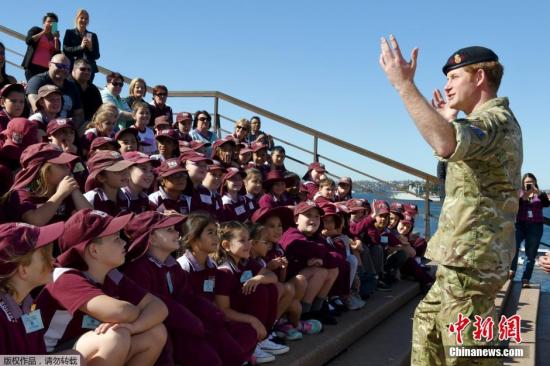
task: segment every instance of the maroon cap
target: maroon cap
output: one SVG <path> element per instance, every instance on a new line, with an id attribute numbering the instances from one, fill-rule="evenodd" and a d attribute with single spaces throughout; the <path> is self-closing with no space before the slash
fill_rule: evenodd
<path id="1" fill-rule="evenodd" d="M 340 212 L 335 204 L 331 203 L 330 203 L 323 205 L 322 208 L 325 217 L 328 216 L 334 216 L 340 214 Z"/>
<path id="2" fill-rule="evenodd" d="M 185 121 L 192 121 L 192 117 L 191 113 L 187 112 L 178 112 L 176 116 L 176 123 L 179 123 Z"/>
<path id="3" fill-rule="evenodd" d="M 210 147 L 211 145 L 210 143 L 197 140 L 191 140 L 193 141 L 189 142 L 189 147 L 194 150 L 196 150 L 203 147 Z"/>
<path id="4" fill-rule="evenodd" d="M 64 230 L 64 223 L 60 222 L 40 227 L 24 223 L 12 223 L 14 222 L 0 225 L 0 276 L 10 275 L 17 267 L 17 263 L 13 261 L 14 257 L 20 257 L 34 250 L 47 245 L 60 237 Z"/>
<path id="5" fill-rule="evenodd" d="M 285 178 L 284 174 L 279 170 L 273 170 L 268 172 L 264 180 L 263 181 L 262 185 L 265 190 L 269 190 L 274 183 L 279 182 L 284 182 L 286 186 L 287 187 L 288 187 L 293 183 L 293 179 Z"/>
<path id="6" fill-rule="evenodd" d="M 88 191 L 94 188 L 95 184 L 96 184 L 95 179 L 100 172 L 105 171 L 119 172 L 135 164 L 135 162 L 124 160 L 119 152 L 116 151 L 100 150 L 94 153 L 89 159 L 87 163 L 89 174 L 85 183 L 85 190 Z"/>
<path id="7" fill-rule="evenodd" d="M 46 97 L 54 93 L 56 93 L 62 96 L 63 96 L 63 93 L 60 88 L 54 85 L 48 84 L 40 87 L 37 94 L 38 96 L 37 102 L 42 98 Z"/>
<path id="8" fill-rule="evenodd" d="M 391 212 L 397 215 L 403 220 L 404 206 L 402 203 L 397 202 L 393 202 L 390 206 L 390 212 Z"/>
<path id="9" fill-rule="evenodd" d="M 310 210 L 313 209 L 317 209 L 321 217 L 322 216 L 324 215 L 324 211 L 312 201 L 307 201 L 301 202 L 297 205 L 295 207 L 293 212 L 295 217 L 296 216 L 305 213 Z"/>
<path id="10" fill-rule="evenodd" d="M 383 200 L 373 200 L 373 204 L 372 207 L 373 209 L 372 214 L 375 215 L 389 214 L 390 211 L 389 206 L 387 202 Z"/>
<path id="11" fill-rule="evenodd" d="M 223 179 L 224 183 L 225 181 L 230 179 L 235 176 L 235 175 L 240 174 L 242 178 L 245 178 L 247 174 L 237 168 L 233 167 L 229 167 L 231 168 L 227 168 L 226 174 L 224 175 Z"/>
<path id="12" fill-rule="evenodd" d="M 177 142 L 180 140 L 180 134 L 177 130 L 169 128 L 170 129 L 167 129 L 159 130 L 156 135 L 156 140 L 158 140 L 161 138 L 168 138 L 173 140 Z"/>
<path id="13" fill-rule="evenodd" d="M 126 152 L 122 154 L 123 159 L 134 163 L 137 164 L 151 163 L 154 167 L 160 165 L 160 161 L 158 160 L 151 159 L 149 155 L 143 153 L 138 151 L 133 151 L 129 152 Z"/>
<path id="14" fill-rule="evenodd" d="M 404 204 L 404 209 L 406 213 L 407 213 L 414 218 L 418 213 L 418 206 L 414 204 Z"/>
<path id="15" fill-rule="evenodd" d="M 133 214 L 129 214 L 117 217 L 113 217 L 102 211 L 87 209 L 82 209 L 73 214 L 65 223 L 65 231 L 58 241 L 61 253 L 57 258 L 57 262 L 63 267 L 69 267 L 84 270 L 88 269 L 84 259 L 84 251 L 87 245 L 94 239 L 112 235 L 122 230 L 132 218 Z"/>
<path id="16" fill-rule="evenodd" d="M 399 221 L 403 223 L 407 223 L 409 224 L 414 225 L 414 216 L 409 213 L 410 212 L 405 212 L 402 219 Z"/>
<path id="17" fill-rule="evenodd" d="M 10 92 L 15 91 L 25 94 L 25 89 L 23 85 L 21 84 L 6 84 L 0 91 L 0 97 L 7 97 L 7 96 Z"/>
<path id="18" fill-rule="evenodd" d="M 224 174 L 226 171 L 225 169 L 219 161 L 214 160 L 213 163 L 208 165 L 207 170 L 209 172 L 215 171 L 218 170 L 223 172 Z"/>
<path id="19" fill-rule="evenodd" d="M 314 170 L 320 173 L 325 172 L 326 172 L 326 169 L 324 164 L 318 162 L 314 162 L 308 165 L 308 171 L 310 171 Z"/>
<path id="20" fill-rule="evenodd" d="M 10 120 L 7 125 L 5 130 L 1 132 L 7 138 L 4 145 L 25 146 L 38 142 L 36 135 L 36 131 L 38 127 L 37 123 L 28 119 L 20 117 L 17 117 Z"/>
<path id="21" fill-rule="evenodd" d="M 154 127 L 156 128 L 161 125 L 168 125 L 171 129 L 171 123 L 168 117 L 169 116 L 163 115 L 156 117 L 154 121 Z"/>
<path id="22" fill-rule="evenodd" d="M 183 166 L 178 158 L 172 158 L 166 160 L 162 162 L 157 172 L 160 177 L 167 177 L 180 172 L 187 172 L 186 168 Z"/>
<path id="23" fill-rule="evenodd" d="M 227 143 L 228 143 L 234 146 L 237 144 L 232 136 L 226 136 L 225 138 L 216 140 L 212 145 L 212 154 L 214 157 L 215 151 L 216 149 L 221 146 Z"/>
<path id="24" fill-rule="evenodd" d="M 240 146 L 239 153 L 242 154 L 246 153 L 253 152 L 253 150 L 250 146 L 249 144 L 244 143 L 240 143 L 236 146 Z"/>
<path id="25" fill-rule="evenodd" d="M 156 211 L 146 211 L 133 217 L 126 226 L 125 233 L 130 240 L 127 256 L 127 260 L 134 260 L 139 258 L 147 252 L 149 248 L 149 237 L 153 230 L 168 227 L 179 224 L 185 220 L 187 216 L 179 215 L 164 215 Z"/>
<path id="26" fill-rule="evenodd" d="M 58 118 L 52 120 L 48 122 L 47 129 L 47 135 L 51 135 L 57 131 L 64 128 L 69 128 L 73 130 L 75 130 L 75 126 L 72 122 L 72 118 Z"/>
<path id="27" fill-rule="evenodd" d="M 181 161 L 190 161 L 196 163 L 202 162 L 206 162 L 208 165 L 213 164 L 213 160 L 206 157 L 204 154 L 198 153 L 192 150 L 193 151 L 188 151 L 181 155 L 180 157 Z"/>
<path id="28" fill-rule="evenodd" d="M 57 164 L 67 164 L 78 159 L 78 156 L 63 152 L 61 149 L 51 144 L 45 143 L 39 143 L 28 146 L 22 153 L 20 158 L 20 162 L 22 169 L 17 173 L 12 189 L 20 189 L 25 187 L 33 181 L 38 173 L 43 164 L 47 162 Z"/>
<path id="29" fill-rule="evenodd" d="M 124 128 L 116 132 L 114 139 L 117 140 L 119 139 L 122 134 L 127 133 L 131 133 L 134 135 L 135 135 L 137 141 L 139 141 L 139 138 L 138 131 L 136 128 L 132 127 L 127 127 L 129 128 Z"/>
<path id="30" fill-rule="evenodd" d="M 264 207 L 259 208 L 252 214 L 251 219 L 253 223 L 259 223 L 264 224 L 269 217 L 276 216 L 280 218 L 283 225 L 283 231 L 290 227 L 294 226 L 294 217 L 292 209 L 285 206 L 281 206 L 272 208 Z"/>
<path id="31" fill-rule="evenodd" d="M 251 143 L 250 147 L 254 153 L 262 149 L 267 149 L 268 146 L 260 142 L 254 142 L 252 143 Z"/>
<path id="32" fill-rule="evenodd" d="M 110 144 L 118 151 L 119 145 L 113 138 L 109 137 L 96 137 L 91 143 L 90 147 L 90 151 L 94 151 L 101 147 L 105 145 Z"/>
<path id="33" fill-rule="evenodd" d="M 345 204 L 348 209 L 350 213 L 356 212 L 364 210 L 369 210 L 370 212 L 370 205 L 369 205 L 367 200 L 361 199 L 351 199 L 345 202 Z"/>

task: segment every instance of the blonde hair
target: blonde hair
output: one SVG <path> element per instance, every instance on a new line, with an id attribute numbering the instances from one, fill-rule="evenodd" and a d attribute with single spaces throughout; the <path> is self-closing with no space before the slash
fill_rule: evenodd
<path id="1" fill-rule="evenodd" d="M 87 128 L 98 128 L 99 124 L 106 119 L 110 117 L 114 117 L 115 121 L 118 117 L 119 112 L 117 108 L 114 104 L 110 103 L 103 103 L 98 109 L 93 116 L 91 122 L 87 126 Z"/>
<path id="2" fill-rule="evenodd" d="M 13 271 L 8 274 L 4 275 L 0 275 L 0 290 L 12 296 L 17 295 L 16 289 L 10 284 L 10 280 L 14 275 L 17 271 L 18 266 L 29 266 L 32 261 L 32 255 L 37 249 L 41 254 L 44 260 L 44 265 L 43 270 L 51 270 L 52 266 L 51 260 L 53 248 L 53 244 L 49 244 L 49 245 L 33 250 L 23 255 L 18 255 L 14 253 L 8 253 L 9 259 L 3 259 L 3 261 L 10 263 L 14 263 L 17 267 Z"/>
<path id="3" fill-rule="evenodd" d="M 240 124 L 246 127 L 247 131 L 250 131 L 250 121 L 245 118 L 240 118 L 242 119 L 237 120 L 235 124 L 235 126 L 239 125 Z"/>
<path id="4" fill-rule="evenodd" d="M 140 78 L 135 78 L 133 79 L 132 79 L 129 85 L 129 95 L 132 96 L 133 96 L 134 88 L 136 87 L 137 83 L 141 82 L 143 83 L 145 88 L 145 91 L 144 98 L 147 92 L 147 85 L 144 79 Z"/>
<path id="5" fill-rule="evenodd" d="M 52 163 L 46 162 L 41 167 L 39 171 L 34 180 L 30 183 L 28 187 L 30 191 L 34 197 L 47 197 L 49 192 L 47 181 L 47 175 L 52 166 Z"/>
<path id="6" fill-rule="evenodd" d="M 75 21 L 75 27 L 78 27 L 78 18 L 82 15 L 87 15 L 85 16 L 89 19 L 88 20 L 87 24 L 89 24 L 90 17 L 88 11 L 84 9 L 79 9 L 76 14 Z"/>

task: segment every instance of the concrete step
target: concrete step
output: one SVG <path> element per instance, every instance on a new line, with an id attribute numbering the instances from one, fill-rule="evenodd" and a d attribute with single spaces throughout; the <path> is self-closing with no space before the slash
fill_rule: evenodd
<path id="1" fill-rule="evenodd" d="M 327 326 L 321 334 L 305 337 L 300 341 L 288 343 L 292 351 L 284 355 L 278 356 L 274 366 L 317 366 L 325 364 L 347 349 L 352 344 L 391 315 L 399 312 L 401 307 L 408 303 L 420 293 L 419 283 L 404 280 L 395 284 L 391 292 L 377 292 L 367 301 L 367 305 L 359 311 L 347 312 L 338 318 L 338 326 Z"/>
<path id="2" fill-rule="evenodd" d="M 416 306 L 421 300 L 423 296 L 416 296 L 412 300 L 375 328 L 370 331 L 363 337 L 337 358 L 328 364 L 328 366 L 367 365 L 371 365 L 400 366 L 409 364 L 412 333 L 412 320 Z"/>
<path id="3" fill-rule="evenodd" d="M 357 365 L 369 364 L 374 365 L 397 366 L 410 365 L 410 355 L 412 336 L 412 319 L 416 306 L 421 300 L 423 296 L 417 296 L 397 312 L 373 329 L 354 344 L 350 346 L 348 350 L 327 365 L 332 366 Z M 497 295 L 495 302 L 497 309 L 497 314 L 499 318 L 503 310 L 511 290 L 512 281 L 507 281 Z"/>
<path id="4" fill-rule="evenodd" d="M 530 288 L 521 288 L 515 311 L 511 309 L 506 310 L 510 310 L 507 316 L 517 314 L 521 316 L 521 335 L 522 341 L 520 345 L 525 349 L 524 357 L 520 357 L 505 359 L 504 365 L 525 366 L 535 366 L 537 354 L 536 348 L 537 334 L 537 322 L 540 298 L 540 285 L 536 284 L 532 284 Z M 512 340 L 511 345 L 517 346 Z M 519 283 L 515 286 L 520 287 Z"/>

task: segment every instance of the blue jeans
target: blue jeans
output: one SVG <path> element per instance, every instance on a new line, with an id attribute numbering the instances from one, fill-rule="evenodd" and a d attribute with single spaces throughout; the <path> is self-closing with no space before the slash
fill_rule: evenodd
<path id="1" fill-rule="evenodd" d="M 515 224 L 516 230 L 516 253 L 512 261 L 511 268 L 512 271 L 516 271 L 518 262 L 518 258 L 521 246 L 521 242 L 525 240 L 525 251 L 527 258 L 525 265 L 525 269 L 521 280 L 530 280 L 534 268 L 535 260 L 543 233 L 543 223 L 532 223 L 518 222 Z"/>

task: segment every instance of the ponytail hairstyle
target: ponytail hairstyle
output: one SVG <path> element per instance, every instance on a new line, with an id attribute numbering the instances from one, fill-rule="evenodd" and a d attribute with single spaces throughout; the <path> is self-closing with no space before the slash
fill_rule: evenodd
<path id="1" fill-rule="evenodd" d="M 226 249 L 223 247 L 222 242 L 225 241 L 230 241 L 235 238 L 236 234 L 240 231 L 244 231 L 248 232 L 248 227 L 244 224 L 240 222 L 236 221 L 223 222 L 225 223 L 220 224 L 218 231 L 218 235 L 220 239 L 217 252 L 213 257 L 214 261 L 219 265 L 228 260 L 233 260 Z"/>
<path id="2" fill-rule="evenodd" d="M 254 223 L 249 227 L 250 237 L 251 240 L 261 240 L 262 236 L 267 228 L 262 224 L 260 223 Z"/>
<path id="3" fill-rule="evenodd" d="M 200 240 L 200 237 L 208 225 L 212 224 L 216 225 L 216 221 L 214 219 L 211 215 L 207 213 L 200 212 L 198 213 L 193 213 L 189 215 L 182 225 L 183 232 L 182 237 L 183 249 L 187 249 L 191 250 L 191 246 L 194 241 Z M 182 253 L 178 253 L 178 257 L 184 254 Z"/>

